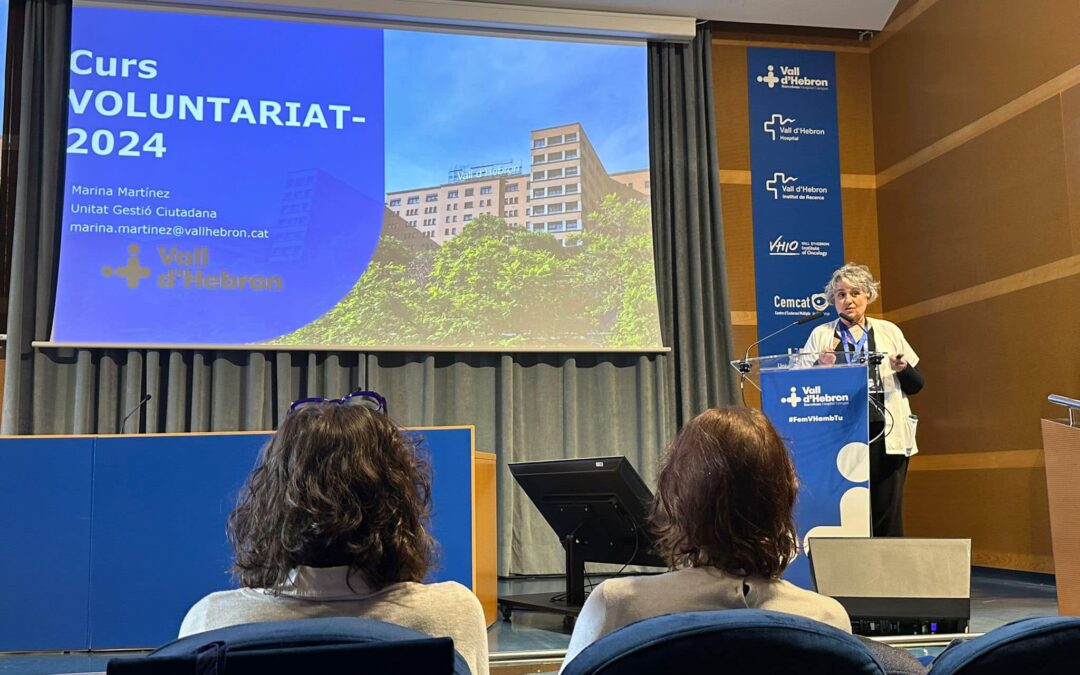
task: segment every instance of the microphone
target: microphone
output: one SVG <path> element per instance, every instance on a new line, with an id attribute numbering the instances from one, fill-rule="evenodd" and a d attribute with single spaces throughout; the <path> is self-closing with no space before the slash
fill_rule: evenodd
<path id="1" fill-rule="evenodd" d="M 799 319 L 766 336 L 751 344 L 747 349 L 744 355 L 744 359 L 738 363 L 738 370 L 742 373 L 748 373 L 751 369 L 748 360 L 750 351 L 759 344 L 795 326 L 812 322 L 825 317 L 825 312 L 815 312 L 815 313 Z"/>
<path id="2" fill-rule="evenodd" d="M 793 325 L 803 325 L 817 320 L 826 316 L 824 312 L 816 312 L 803 318 L 796 321 Z"/>
<path id="3" fill-rule="evenodd" d="M 128 420 L 135 413 L 153 397 L 148 393 L 125 415 L 117 433 L 123 434 Z"/>

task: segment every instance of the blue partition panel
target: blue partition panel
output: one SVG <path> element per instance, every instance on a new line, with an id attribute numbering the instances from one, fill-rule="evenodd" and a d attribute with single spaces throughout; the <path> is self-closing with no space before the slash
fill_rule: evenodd
<path id="1" fill-rule="evenodd" d="M 62 649 L 84 649 L 88 647 L 88 591 L 91 530 L 91 459 L 94 441 L 93 437 L 38 438 L 28 445 L 25 439 L 0 438 L 0 578 L 0 651 Z"/>
<path id="2" fill-rule="evenodd" d="M 92 649 L 154 646 L 175 638 L 184 613 L 204 594 L 235 587 L 228 570 L 232 559 L 225 532 L 226 521 L 242 485 L 270 434 L 99 437 L 94 462 L 93 498 L 94 520 L 90 566 L 89 630 Z M 439 565 L 430 576 L 433 581 L 453 580 L 472 587 L 472 429 L 428 429 L 420 432 L 431 455 L 433 478 L 433 535 L 439 543 Z"/>
<path id="3" fill-rule="evenodd" d="M 454 580 L 472 589 L 473 558 L 472 477 L 472 428 L 457 429 L 434 429 L 411 432 L 422 439 L 422 444 L 430 453 L 432 469 L 432 534 L 439 545 L 437 562 L 429 577 L 432 581 Z"/>
<path id="4" fill-rule="evenodd" d="M 227 517 L 262 445 L 270 438 L 268 433 L 55 438 L 13 437 L 0 440 L 0 559 L 0 651 L 154 647 L 175 638 L 184 613 L 203 595 L 235 586 L 230 575 L 231 553 L 225 531 Z M 439 561 L 429 578 L 434 581 L 454 580 L 472 587 L 472 428 L 418 430 L 430 452 L 433 475 L 432 532 L 439 544 Z"/>
<path id="5" fill-rule="evenodd" d="M 99 437 L 94 460 L 94 527 L 91 559 L 90 608 L 91 646 L 95 649 L 155 646 L 175 638 L 183 616 L 193 603 L 210 591 L 231 588 L 231 551 L 225 533 L 226 518 L 236 503 L 237 494 L 269 435 L 262 434 Z"/>

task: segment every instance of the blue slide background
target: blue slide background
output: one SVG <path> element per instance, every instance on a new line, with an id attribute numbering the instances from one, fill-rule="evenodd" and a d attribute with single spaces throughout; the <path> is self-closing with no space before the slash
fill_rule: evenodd
<path id="1" fill-rule="evenodd" d="M 305 324 L 325 312 L 352 287 L 365 270 L 381 232 L 384 194 L 383 37 L 381 30 L 336 25 L 97 8 L 76 7 L 73 22 L 72 50 L 87 49 L 96 55 L 156 60 L 158 76 L 151 79 L 71 74 L 72 95 L 81 96 L 88 89 L 131 93 L 146 111 L 150 92 L 288 101 L 320 104 L 330 119 L 329 104 L 351 105 L 351 114 L 367 117 L 365 124 L 346 123 L 344 130 L 221 122 L 102 116 L 91 107 L 78 116 L 69 104 L 69 128 L 133 130 L 144 140 L 162 131 L 167 150 L 162 158 L 69 153 L 53 340 L 62 342 L 193 343 L 243 343 L 271 339 Z M 162 288 L 157 279 L 168 270 L 157 247 L 189 252 L 204 246 L 208 251 L 203 273 L 282 277 L 282 291 L 202 289 Z M 267 239 L 72 232 L 70 223 L 267 229 Z M 217 220 L 72 213 L 72 204 L 185 207 L 217 210 Z M 147 187 L 172 191 L 169 200 L 73 195 L 71 185 Z M 114 270 L 128 263 L 132 244 L 139 246 L 138 261 L 150 274 L 132 289 Z M 300 176 L 303 186 L 286 184 Z"/>

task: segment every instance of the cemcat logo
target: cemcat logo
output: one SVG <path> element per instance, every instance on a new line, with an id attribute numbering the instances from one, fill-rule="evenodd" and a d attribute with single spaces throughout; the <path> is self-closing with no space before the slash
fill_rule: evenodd
<path id="1" fill-rule="evenodd" d="M 136 244 L 129 244 L 128 249 L 129 256 L 126 265 L 122 266 L 112 267 L 107 266 L 102 268 L 102 274 L 106 277 L 118 276 L 126 280 L 127 287 L 133 289 L 138 287 L 142 280 L 151 274 L 150 269 L 141 265 L 139 258 L 140 247 Z"/>
<path id="2" fill-rule="evenodd" d="M 771 179 L 765 179 L 765 189 L 770 192 L 774 200 L 794 200 L 825 201 L 829 189 L 823 186 L 803 185 L 804 184 L 795 185 L 799 177 L 789 176 L 783 172 L 774 172 Z"/>
<path id="3" fill-rule="evenodd" d="M 185 250 L 172 245 L 168 247 L 159 245 L 156 249 L 163 270 L 156 275 L 156 286 L 165 289 L 244 291 L 282 291 L 283 279 L 278 275 L 269 276 L 232 273 L 225 269 L 210 269 L 210 248 L 203 246 Z M 125 266 L 103 267 L 102 274 L 106 277 L 119 277 L 125 279 L 128 289 L 137 289 L 142 281 L 152 275 L 152 270 L 141 263 L 139 244 L 129 244 L 128 249 L 128 258 Z"/>
<path id="4" fill-rule="evenodd" d="M 790 387 L 790 395 L 781 397 L 780 402 L 795 408 L 801 405 L 805 407 L 816 407 L 840 404 L 850 402 L 850 396 L 846 394 L 834 394 L 823 391 L 822 385 L 802 386 L 801 390 L 794 387 Z"/>
<path id="5" fill-rule="evenodd" d="M 779 315 L 794 314 L 807 314 L 806 310 L 811 310 L 815 312 L 820 312 L 826 310 L 829 304 L 827 298 L 824 293 L 817 293 L 804 297 L 783 297 L 779 295 L 774 295 L 774 308 L 778 310 L 804 310 L 800 312 L 787 312 L 779 311 L 775 313 Z"/>
<path id="6" fill-rule="evenodd" d="M 827 90 L 830 84 L 828 79 L 803 75 L 801 66 L 779 66 L 779 76 L 776 75 L 777 67 L 771 64 L 767 66 L 766 74 L 755 77 L 757 82 L 765 84 L 768 88 L 773 89 L 778 85 L 783 89 L 796 89 Z"/>

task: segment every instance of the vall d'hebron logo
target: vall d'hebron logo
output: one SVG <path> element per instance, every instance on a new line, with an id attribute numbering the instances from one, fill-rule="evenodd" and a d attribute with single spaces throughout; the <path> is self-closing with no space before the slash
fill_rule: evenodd
<path id="1" fill-rule="evenodd" d="M 798 142 L 803 136 L 825 136 L 825 129 L 800 126 L 794 126 L 796 120 L 775 112 L 769 119 L 763 123 L 763 130 L 774 141 Z"/>
<path id="2" fill-rule="evenodd" d="M 799 179 L 793 176 L 789 176 L 782 172 L 774 172 L 771 179 L 765 179 L 765 189 L 772 194 L 774 200 L 802 200 L 825 201 L 829 189 L 823 186 L 801 185 L 796 185 Z"/>
<path id="3" fill-rule="evenodd" d="M 162 264 L 167 270 L 157 276 L 157 286 L 163 288 L 201 290 L 264 291 L 282 291 L 284 280 L 279 276 L 234 275 L 223 269 L 212 272 L 208 268 L 210 261 L 210 247 L 197 247 L 189 251 L 178 250 L 177 246 L 157 246 L 157 251 Z M 114 267 L 106 266 L 101 269 L 104 277 L 118 277 L 124 279 L 129 290 L 138 288 L 142 280 L 151 276 L 151 269 L 141 264 L 139 255 L 141 247 L 137 244 L 129 244 L 126 265 Z"/>
<path id="4" fill-rule="evenodd" d="M 850 397 L 846 394 L 832 394 L 823 392 L 821 384 L 814 386 L 804 386 L 798 389 L 792 385 L 788 396 L 781 397 L 780 401 L 794 409 L 800 407 L 813 407 L 832 406 L 840 404 L 846 404 L 850 402 Z M 843 415 L 834 413 L 827 415 L 809 415 L 803 416 L 793 415 L 789 417 L 789 423 L 828 422 L 843 422 Z"/>
<path id="5" fill-rule="evenodd" d="M 801 67 L 783 66 L 778 67 L 781 75 L 777 76 L 775 66 L 769 64 L 766 75 L 760 75 L 756 77 L 757 82 L 766 84 L 771 90 L 778 85 L 783 89 L 828 90 L 830 81 L 827 79 L 804 76 L 801 71 Z"/>
<path id="6" fill-rule="evenodd" d="M 787 239 L 781 235 L 769 242 L 769 250 L 768 255 L 772 257 L 809 256 L 828 257 L 831 242 L 826 241 L 808 241 L 793 239 Z"/>

